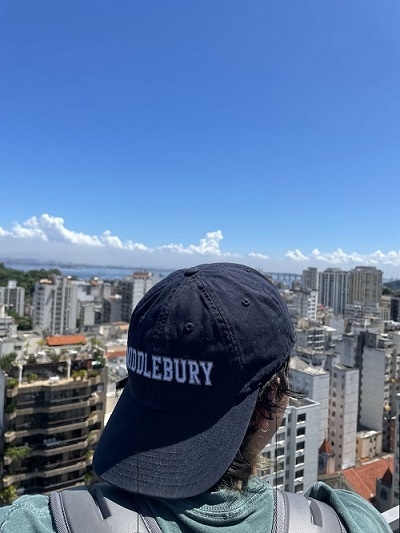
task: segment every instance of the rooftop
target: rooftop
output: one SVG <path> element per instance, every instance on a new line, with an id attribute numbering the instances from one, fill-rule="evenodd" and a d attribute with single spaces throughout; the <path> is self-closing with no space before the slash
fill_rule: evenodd
<path id="1" fill-rule="evenodd" d="M 87 340 L 85 336 L 81 335 L 59 335 L 55 336 L 47 336 L 46 341 L 48 346 L 69 346 L 79 344 L 86 344 Z"/>
<path id="2" fill-rule="evenodd" d="M 393 472 L 394 466 L 394 457 L 389 455 L 382 458 L 375 459 L 359 466 L 343 470 L 343 475 L 352 487 L 354 491 L 366 499 L 370 500 L 375 497 L 376 491 L 376 480 L 383 478 L 388 468 Z"/>

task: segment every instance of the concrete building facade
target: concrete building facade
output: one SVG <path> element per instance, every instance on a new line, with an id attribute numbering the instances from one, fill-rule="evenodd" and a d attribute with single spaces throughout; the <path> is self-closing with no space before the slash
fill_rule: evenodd
<path id="1" fill-rule="evenodd" d="M 319 278 L 318 271 L 316 267 L 308 267 L 308 268 L 302 271 L 302 286 L 303 290 L 311 290 L 318 291 L 319 287 Z"/>
<path id="2" fill-rule="evenodd" d="M 400 376 L 400 350 L 398 345 L 400 337 L 396 335 L 390 336 L 386 334 L 369 334 L 366 338 L 366 344 L 363 348 L 361 356 L 360 399 L 360 411 L 359 422 L 363 427 L 382 432 L 382 449 L 387 452 L 391 451 L 390 437 L 391 433 L 391 419 L 395 414 L 396 397 L 400 390 L 399 380 Z"/>
<path id="3" fill-rule="evenodd" d="M 50 335 L 60 334 L 75 333 L 77 329 L 78 307 L 78 299 L 79 283 L 75 282 L 68 277 L 52 276 L 52 279 L 43 279 L 36 283 L 33 296 L 33 326 Z"/>
<path id="4" fill-rule="evenodd" d="M 17 494 L 30 494 L 43 493 L 83 483 L 85 477 L 91 469 L 91 457 L 104 425 L 104 417 L 106 402 L 107 370 L 97 361 L 95 371 L 93 359 L 60 362 L 56 363 L 46 362 L 14 367 L 7 377 L 0 370 L 0 405 L 1 427 L 0 438 L 2 453 L 0 484 L 2 489 L 13 486 Z"/>
<path id="5" fill-rule="evenodd" d="M 359 266 L 349 272 L 348 304 L 375 305 L 380 305 L 382 294 L 382 288 L 383 272 L 375 267 L 365 266 Z"/>
<path id="6" fill-rule="evenodd" d="M 299 390 L 304 391 L 306 397 L 318 403 L 318 428 L 319 432 L 318 441 L 318 446 L 321 446 L 328 434 L 329 410 L 329 398 L 330 374 L 321 367 L 314 367 L 297 357 L 290 358 L 290 376 L 295 390 Z"/>
<path id="7" fill-rule="evenodd" d="M 147 272 L 135 272 L 133 275 L 125 278 L 121 281 L 120 286 L 122 299 L 121 308 L 121 319 L 126 322 L 129 322 L 133 310 L 137 304 L 150 288 L 154 285 L 156 281 L 151 273 Z"/>
<path id="8" fill-rule="evenodd" d="M 329 415 L 329 443 L 335 456 L 335 470 L 340 471 L 355 466 L 356 460 L 356 450 L 358 407 L 359 379 L 359 370 L 346 367 L 341 364 L 334 364 L 332 368 L 331 377 Z"/>
<path id="9" fill-rule="evenodd" d="M 317 481 L 318 469 L 318 441 L 319 437 L 318 424 L 319 410 L 317 402 L 307 399 L 298 400 L 290 399 L 280 428 L 270 442 L 261 453 L 268 459 L 276 460 L 277 467 L 268 471 L 260 471 L 259 476 L 269 482 L 271 486 L 293 492 L 302 492 L 308 489 Z"/>
<path id="10" fill-rule="evenodd" d="M 0 305 L 2 301 L 7 311 L 11 310 L 15 312 L 20 316 L 24 316 L 25 300 L 25 288 L 17 286 L 17 282 L 13 280 L 9 280 L 6 287 L 0 287 Z"/>
<path id="11" fill-rule="evenodd" d="M 345 311 L 345 307 L 348 299 L 348 272 L 342 270 L 337 268 L 329 268 L 324 271 L 319 273 L 319 287 L 318 294 L 319 302 L 326 307 L 332 308 L 334 315 L 344 315 Z"/>

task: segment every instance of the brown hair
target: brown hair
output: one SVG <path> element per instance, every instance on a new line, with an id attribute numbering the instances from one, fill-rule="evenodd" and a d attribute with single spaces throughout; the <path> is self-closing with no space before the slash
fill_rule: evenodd
<path id="1" fill-rule="evenodd" d="M 304 393 L 291 388 L 289 376 L 289 357 L 280 370 L 267 382 L 260 388 L 254 411 L 250 420 L 249 425 L 240 447 L 233 461 L 221 479 L 211 490 L 227 489 L 234 490 L 244 490 L 250 477 L 254 472 L 256 468 L 263 469 L 269 468 L 271 463 L 262 457 L 260 453 L 254 451 L 253 440 L 254 434 L 259 428 L 259 421 L 260 413 L 262 412 L 261 416 L 273 421 L 282 409 L 282 403 L 285 397 L 300 398 L 304 397 Z"/>

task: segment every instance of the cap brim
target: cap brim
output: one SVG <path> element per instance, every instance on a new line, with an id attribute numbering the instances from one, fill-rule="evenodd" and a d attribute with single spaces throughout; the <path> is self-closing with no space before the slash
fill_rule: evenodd
<path id="1" fill-rule="evenodd" d="M 194 496 L 212 487 L 221 479 L 237 453 L 247 429 L 257 399 L 258 389 L 246 396 L 233 406 L 231 401 L 203 411 L 200 404 L 198 411 L 174 413 L 149 409 L 135 402 L 127 385 L 121 395 L 104 429 L 93 458 L 93 468 L 97 475 L 104 480 L 125 490 L 150 496 L 170 498 L 181 498 Z"/>

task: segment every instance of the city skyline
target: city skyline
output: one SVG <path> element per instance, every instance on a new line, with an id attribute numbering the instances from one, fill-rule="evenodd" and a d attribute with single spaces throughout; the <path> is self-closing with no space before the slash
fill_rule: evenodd
<path id="1" fill-rule="evenodd" d="M 102 0 L 93 3 L 76 0 L 59 4 L 46 0 L 34 4 L 24 0 L 17 6 L 7 2 L 0 18 L 1 118 L 0 125 L 0 185 L 3 199 L 0 214 L 0 261 L 18 259 L 172 269 L 213 261 L 239 261 L 266 271 L 299 273 L 309 266 L 349 270 L 360 265 L 377 266 L 387 279 L 400 278 L 400 248 L 396 228 L 396 199 L 400 194 L 400 137 L 400 71 L 394 67 L 400 60 L 398 23 L 400 11 L 398 1 L 318 3 L 314 1 L 290 2 L 222 0 L 185 3 L 177 0 L 146 2 L 120 1 L 116 7 Z"/>
<path id="2" fill-rule="evenodd" d="M 122 241 L 118 236 L 106 231 L 98 235 L 89 235 L 69 229 L 62 218 L 44 214 L 39 217 L 33 217 L 21 224 L 17 223 L 8 231 L 0 226 L 0 261 L 35 261 L 45 264 L 83 264 L 97 266 L 150 268 L 170 270 L 204 262 L 226 261 L 231 262 L 242 262 L 269 272 L 291 272 L 300 274 L 302 270 L 312 266 L 321 271 L 331 268 L 340 268 L 348 271 L 358 266 L 372 266 L 382 270 L 385 279 L 399 279 L 400 252 L 393 251 L 385 254 L 378 250 L 370 254 L 348 253 L 340 249 L 324 253 L 315 248 L 307 256 L 300 250 L 287 250 L 283 257 L 273 257 L 251 252 L 247 254 L 232 253 L 223 249 L 223 235 L 221 231 L 209 232 L 196 243 L 187 245 L 170 243 L 151 248 L 142 243 L 136 243 L 132 241 Z"/>

